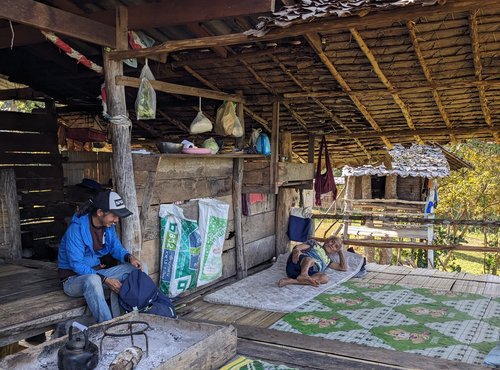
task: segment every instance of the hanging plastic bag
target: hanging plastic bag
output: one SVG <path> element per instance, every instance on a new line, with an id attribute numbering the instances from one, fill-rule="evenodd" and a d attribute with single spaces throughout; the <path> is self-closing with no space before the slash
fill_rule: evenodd
<path id="1" fill-rule="evenodd" d="M 271 150 L 270 141 L 268 135 L 265 133 L 260 133 L 257 139 L 256 148 L 257 153 L 262 154 L 267 156 L 271 154 Z"/>
<path id="2" fill-rule="evenodd" d="M 198 134 L 202 133 L 209 132 L 212 130 L 213 126 L 211 121 L 202 113 L 201 106 L 201 96 L 199 99 L 199 111 L 195 118 L 192 122 L 190 126 L 190 134 Z"/>
<path id="3" fill-rule="evenodd" d="M 212 154 L 216 154 L 219 150 L 219 146 L 215 140 L 214 138 L 209 138 L 204 141 L 202 145 L 203 148 L 209 148 L 212 152 Z"/>
<path id="4" fill-rule="evenodd" d="M 156 94 L 150 82 L 151 81 L 155 80 L 155 79 L 148 65 L 147 58 L 146 63 L 141 71 L 140 78 L 140 84 L 135 104 L 136 115 L 138 120 L 156 119 Z"/>
<path id="5" fill-rule="evenodd" d="M 230 111 L 231 109 L 231 114 L 234 118 L 234 125 L 232 133 L 233 136 L 238 138 L 243 136 L 244 134 L 244 129 L 242 124 L 237 114 L 236 113 L 236 103 L 231 102 L 230 105 L 231 103 Z"/>
<path id="6" fill-rule="evenodd" d="M 234 125 L 235 127 L 235 122 L 237 118 L 234 107 L 234 103 L 227 101 L 225 101 L 217 110 L 216 122 L 215 131 L 217 134 L 225 136 L 229 135 L 233 135 Z"/>
<path id="7" fill-rule="evenodd" d="M 257 144 L 257 140 L 262 131 L 261 127 L 256 129 L 252 129 L 252 133 L 250 137 L 249 146 L 250 148 L 254 148 L 255 149 Z"/>

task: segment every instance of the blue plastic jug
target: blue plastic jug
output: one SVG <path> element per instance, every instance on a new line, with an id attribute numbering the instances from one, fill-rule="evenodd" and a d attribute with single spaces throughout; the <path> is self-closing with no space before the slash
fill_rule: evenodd
<path id="1" fill-rule="evenodd" d="M 260 154 L 266 155 L 267 156 L 271 154 L 271 150 L 269 137 L 266 133 L 262 133 L 258 136 L 256 144 L 256 151 Z"/>

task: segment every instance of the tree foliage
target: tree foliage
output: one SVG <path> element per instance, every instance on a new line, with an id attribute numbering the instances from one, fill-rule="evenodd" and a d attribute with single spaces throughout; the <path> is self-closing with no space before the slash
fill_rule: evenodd
<path id="1" fill-rule="evenodd" d="M 500 209 L 500 145 L 476 140 L 472 140 L 450 147 L 451 151 L 474 165 L 475 169 L 462 169 L 458 171 L 453 171 L 450 177 L 439 180 L 439 204 L 436 212 L 439 216 L 457 219 L 482 219 L 497 220 Z"/>

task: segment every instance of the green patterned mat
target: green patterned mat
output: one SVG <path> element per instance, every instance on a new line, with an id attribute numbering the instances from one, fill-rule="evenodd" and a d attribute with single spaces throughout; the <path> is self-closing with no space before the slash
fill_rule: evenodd
<path id="1" fill-rule="evenodd" d="M 421 354 L 433 357 L 482 365 L 485 356 L 500 340 L 500 298 L 491 298 L 477 295 L 391 285 L 382 285 L 352 280 L 327 291 L 301 306 L 296 312 L 289 313 L 269 328 L 278 330 L 314 336 L 377 347 Z"/>
<path id="2" fill-rule="evenodd" d="M 262 360 L 252 359 L 248 358 L 244 356 L 239 356 L 228 364 L 220 368 L 219 370 L 298 370 L 295 368 L 291 368 L 284 365 L 278 365 L 267 362 Z"/>

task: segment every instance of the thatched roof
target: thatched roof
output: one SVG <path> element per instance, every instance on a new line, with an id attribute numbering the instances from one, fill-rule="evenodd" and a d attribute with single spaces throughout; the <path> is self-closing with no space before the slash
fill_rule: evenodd
<path id="1" fill-rule="evenodd" d="M 379 166 L 366 165 L 357 167 L 344 166 L 342 173 L 343 176 L 355 176 L 374 175 L 381 176 L 396 175 L 402 177 L 406 177 L 410 176 L 415 177 L 438 178 L 446 177 L 450 175 L 450 167 L 446 158 L 441 149 L 436 146 L 414 144 L 410 147 L 406 148 L 400 144 L 396 144 L 389 152 L 391 159 L 390 169 L 383 164 Z"/>
<path id="2" fill-rule="evenodd" d="M 143 31 L 156 40 L 156 57 L 167 58 L 161 62 L 150 59 L 149 63 L 158 81 L 230 93 L 240 90 L 245 99 L 245 121 L 247 138 L 253 128 L 270 129 L 272 122 L 272 101 L 280 101 L 280 130 L 292 133 L 294 160 L 307 160 L 309 137 L 326 134 L 334 165 L 371 163 L 386 154 L 385 147 L 400 143 L 406 145 L 416 142 L 432 142 L 443 143 L 470 138 L 489 140 L 498 139 L 498 119 L 500 108 L 500 0 L 449 0 L 443 5 L 434 1 L 385 0 L 323 1 L 324 6 L 348 6 L 350 13 L 339 19 L 336 15 L 308 19 L 284 28 L 274 28 L 261 38 L 245 36 L 242 32 L 257 27 L 262 10 L 253 15 L 250 9 L 256 2 L 233 2 L 231 9 L 223 6 L 221 1 L 201 2 L 203 9 L 219 5 L 221 12 L 193 11 L 197 1 L 185 0 L 183 11 L 153 12 L 162 4 L 136 0 L 97 2 L 85 0 L 47 1 L 50 8 L 57 8 L 113 26 L 112 13 L 105 11 L 119 4 L 126 4 L 132 8 L 129 12 L 130 28 Z M 98 97 L 103 77 L 72 60 L 46 40 L 36 28 L 14 24 L 14 48 L 10 50 L 11 36 L 9 22 L 0 20 L 4 38 L 0 40 L 0 73 L 12 81 L 28 85 L 33 93 L 46 94 L 67 105 L 63 110 L 99 114 L 101 107 Z M 158 119 L 151 121 L 136 121 L 133 107 L 137 89 L 126 87 L 127 104 L 133 123 L 132 140 L 152 141 L 188 139 L 198 141 L 207 138 L 190 136 L 187 130 L 197 111 L 198 97 L 158 92 Z M 67 27 L 67 36 L 58 33 L 69 44 L 96 63 L 102 65 L 102 48 L 94 43 L 77 39 L 79 27 Z M 221 101 L 203 98 L 202 110 L 213 120 Z M 138 77 L 140 70 L 125 66 L 124 75 Z M 276 1 L 278 13 L 283 5 L 294 5 L 288 0 Z M 105 31 L 84 37 L 104 40 Z M 226 13 L 247 5 L 245 14 Z M 173 22 L 188 16 L 192 19 L 180 24 Z M 171 15 L 175 19 L 168 22 L 163 18 Z M 263 14 L 272 18 L 272 12 L 268 11 Z"/>
<path id="3" fill-rule="evenodd" d="M 368 0 L 353 0 L 349 1 L 343 0 L 300 0 L 296 4 L 282 7 L 279 11 L 272 13 L 272 16 L 267 16 L 259 17 L 260 21 L 255 28 L 244 32 L 245 34 L 259 37 L 263 36 L 275 27 L 287 27 L 302 22 L 311 22 L 320 18 L 334 16 L 338 17 L 359 16 L 364 16 L 374 11 L 385 11 L 391 9 L 398 8 L 410 5 L 420 5 L 424 6 L 433 5 L 439 2 L 444 4 L 447 0 L 390 0 L 386 1 Z"/>

